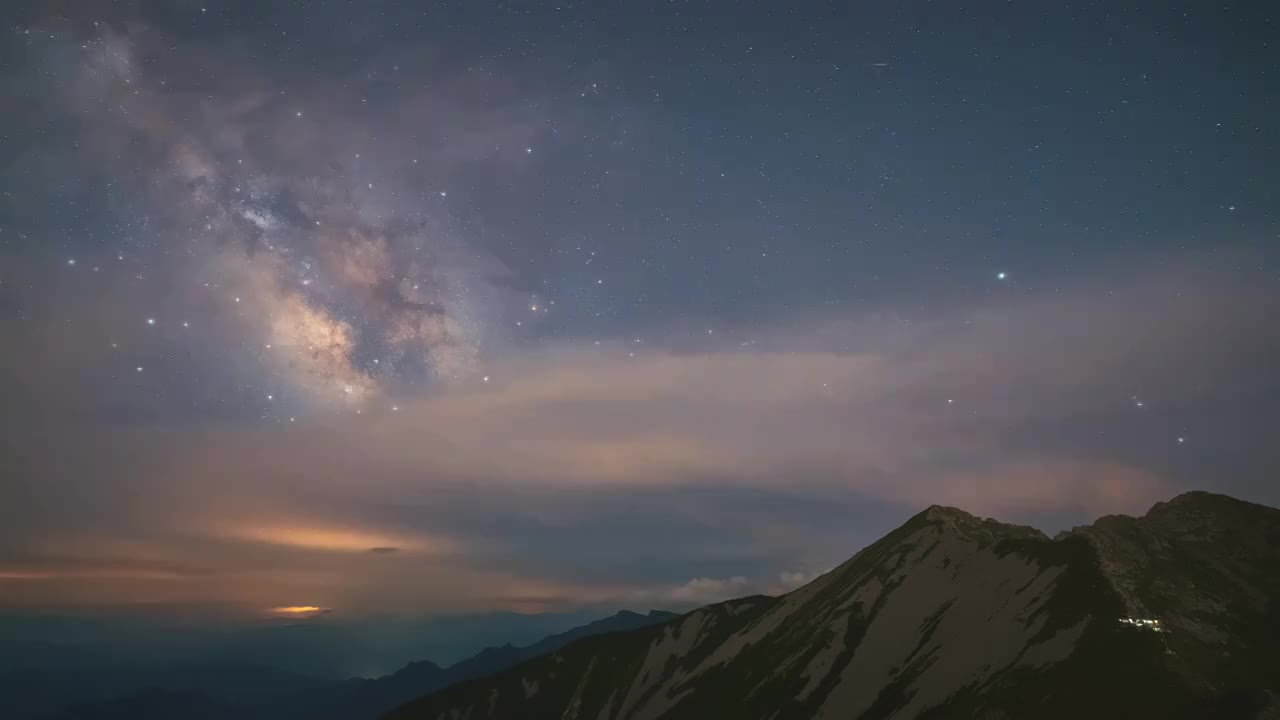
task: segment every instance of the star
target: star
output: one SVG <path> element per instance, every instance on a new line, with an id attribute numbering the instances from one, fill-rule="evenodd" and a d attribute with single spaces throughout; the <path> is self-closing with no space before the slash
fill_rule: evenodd
<path id="1" fill-rule="evenodd" d="M 488 382 L 490 381 L 490 377 L 488 376 L 484 376 L 482 379 L 482 381 L 487 383 Z"/>
<path id="2" fill-rule="evenodd" d="M 1178 437 L 1176 441 L 1180 444 L 1184 444 L 1185 442 L 1185 437 Z"/>
<path id="3" fill-rule="evenodd" d="M 1002 280 L 1006 279 L 1007 275 L 1006 273 L 1002 271 L 997 273 L 997 279 Z"/>
<path id="4" fill-rule="evenodd" d="M 156 322 L 155 318 L 147 318 L 146 323 L 146 324 L 150 326 L 155 326 Z"/>
<path id="5" fill-rule="evenodd" d="M 142 366 L 138 366 L 135 368 L 136 372 L 140 373 L 143 372 L 143 368 Z"/>
<path id="6" fill-rule="evenodd" d="M 67 265 L 71 266 L 75 266 L 77 261 L 73 258 L 71 258 L 67 260 Z"/>

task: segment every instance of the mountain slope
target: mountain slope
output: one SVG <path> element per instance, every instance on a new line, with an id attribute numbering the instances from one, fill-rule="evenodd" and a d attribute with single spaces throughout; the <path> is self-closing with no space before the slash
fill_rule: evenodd
<path id="1" fill-rule="evenodd" d="M 624 610 L 613 615 L 545 638 L 531 645 L 522 647 L 505 646 L 486 648 L 469 658 L 444 668 L 429 662 L 412 663 L 391 675 L 369 680 L 350 680 L 298 698 L 281 714 L 287 717 L 304 717 L 310 720 L 370 720 L 414 698 L 463 681 L 485 677 L 514 666 L 524 661 L 555 651 L 581 638 L 641 628 L 665 622 L 678 616 L 669 612 L 651 611 L 646 615 Z"/>
<path id="2" fill-rule="evenodd" d="M 844 718 L 1203 717 L 1261 717 L 1266 708 L 1280 709 L 1272 693 L 1280 686 L 1280 663 L 1265 660 L 1276 651 L 1276 607 L 1280 597 L 1275 568 L 1280 568 L 1280 510 L 1195 492 L 1156 506 L 1143 518 L 1109 517 L 1051 540 L 1034 529 L 984 521 L 955 509 L 932 507 L 815 582 L 780 598 L 748 598 L 703 608 L 664 626 L 584 640 L 484 681 L 465 683 L 415 701 L 388 715 L 394 720 L 427 719 L 570 718 L 612 720 L 704 718 Z M 1169 632 L 1157 633 L 1119 622 L 1126 616 L 1158 616 Z"/>

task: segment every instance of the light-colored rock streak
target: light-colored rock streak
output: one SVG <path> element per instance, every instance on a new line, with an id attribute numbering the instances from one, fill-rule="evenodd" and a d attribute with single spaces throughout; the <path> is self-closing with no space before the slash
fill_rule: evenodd
<path id="1" fill-rule="evenodd" d="M 699 639 L 715 621 L 712 609 L 704 608 L 690 614 L 678 623 L 666 625 L 663 635 L 652 642 L 635 680 L 625 696 L 618 717 L 639 720 L 659 717 L 674 704 L 678 698 L 671 697 L 669 691 L 684 678 L 667 665 L 673 665 L 692 651 Z M 655 687 L 657 691 L 646 697 Z"/>
<path id="2" fill-rule="evenodd" d="M 1041 570 L 1040 566 L 1013 553 L 1000 557 L 990 547 L 983 549 L 965 533 L 921 531 L 911 538 L 915 545 L 895 579 L 900 581 L 872 619 L 863 638 L 820 711 L 819 718 L 855 718 L 874 703 L 879 693 L 913 663 L 916 676 L 905 689 L 911 700 L 900 712 L 900 717 L 911 717 L 942 701 L 968 683 L 983 681 L 994 673 L 1011 665 L 1043 625 L 1044 617 L 1029 619 L 1045 600 L 1062 569 Z M 1050 662 L 1068 654 L 1074 642 L 1055 638 L 1052 645 L 1037 652 L 1032 659 L 1038 663 Z M 933 634 L 922 643 L 930 617 L 937 619 Z"/>

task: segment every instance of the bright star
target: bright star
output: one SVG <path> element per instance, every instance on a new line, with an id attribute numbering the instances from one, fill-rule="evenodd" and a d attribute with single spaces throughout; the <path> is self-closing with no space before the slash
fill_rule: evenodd
<path id="1" fill-rule="evenodd" d="M 148 325 L 153 326 L 156 324 L 156 320 L 153 318 L 149 318 L 145 321 Z"/>
<path id="2" fill-rule="evenodd" d="M 1004 272 L 1000 272 L 996 275 L 998 279 L 1002 280 L 1006 279 L 1006 273 Z"/>

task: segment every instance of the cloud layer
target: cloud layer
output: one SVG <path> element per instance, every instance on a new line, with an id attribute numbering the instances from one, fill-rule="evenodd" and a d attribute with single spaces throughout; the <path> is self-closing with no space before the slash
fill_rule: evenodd
<path id="1" fill-rule="evenodd" d="M 492 364 L 491 375 L 388 408 L 263 426 L 205 424 L 169 429 L 143 426 L 36 440 L 25 432 L 8 438 L 19 481 L 4 486 L 0 568 L 9 604 L 217 601 L 248 609 L 308 605 L 352 612 L 375 607 L 414 610 L 496 607 L 528 610 L 607 602 L 690 604 L 734 594 L 783 591 L 828 568 L 927 504 L 955 505 L 977 513 L 1053 526 L 1114 512 L 1142 512 L 1152 503 L 1193 485 L 1267 499 L 1267 456 L 1236 458 L 1233 479 L 1193 474 L 1229 455 L 1267 420 L 1265 412 L 1213 413 L 1276 392 L 1275 302 L 1226 276 L 1182 268 L 1141 275 L 1119 291 L 1105 278 L 1007 305 L 976 303 L 925 319 L 875 313 L 802 319 L 759 330 L 747 348 L 737 341 L 692 347 L 674 337 L 642 344 L 566 344 L 508 354 Z"/>
<path id="2" fill-rule="evenodd" d="M 1030 215 L 980 197 L 1028 189 L 947 164 L 944 152 L 899 166 L 907 133 L 842 169 L 828 150 L 848 140 L 844 123 L 756 114 L 757 84 L 738 86 L 751 133 L 792 122 L 815 157 L 749 136 L 695 139 L 696 104 L 668 104 L 647 64 L 627 79 L 628 57 L 582 71 L 530 60 L 486 19 L 475 37 L 440 28 L 436 42 L 387 43 L 308 9 L 323 42 L 283 43 L 255 13 L 189 33 L 195 10 L 167 29 L 100 18 L 132 11 L 87 5 L 82 23 L 49 17 L 20 32 L 0 76 L 5 147 L 0 207 L 0 607 L 211 607 L 259 618 L 278 608 L 319 608 L 335 616 L 501 608 L 528 611 L 595 605 L 686 605 L 798 586 L 932 503 L 1053 529 L 1111 512 L 1135 512 L 1191 486 L 1278 504 L 1280 353 L 1274 259 L 1204 242 L 1205 254 L 1169 255 L 1182 236 L 1159 243 L 1159 263 L 1123 265 L 1095 248 L 1057 275 L 1045 268 L 1076 249 L 1062 233 L 1100 221 L 1124 229 L 1132 213 L 1041 211 L 1053 190 L 1082 207 L 1101 191 L 1037 170 Z M 475 38 L 504 45 L 505 60 L 478 61 Z M 997 251 L 1026 272 L 973 269 Z M 982 240 L 972 224 L 999 215 L 1011 220 Z M 953 128 L 968 148 L 984 147 L 967 122 Z M 954 253 L 929 229 L 963 232 Z M 1248 225 L 1221 225 L 1251 243 Z M 1149 236 L 1179 221 L 1142 225 Z"/>

